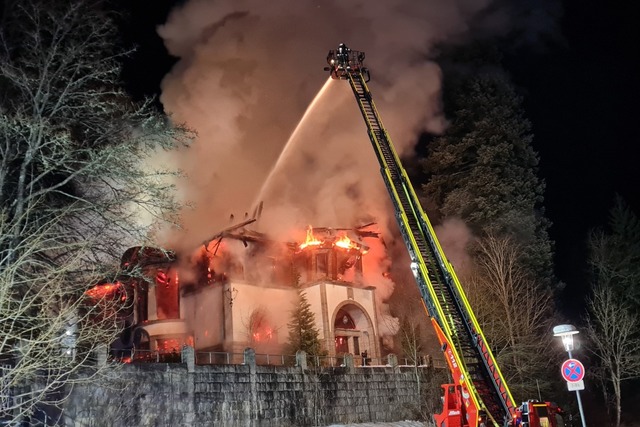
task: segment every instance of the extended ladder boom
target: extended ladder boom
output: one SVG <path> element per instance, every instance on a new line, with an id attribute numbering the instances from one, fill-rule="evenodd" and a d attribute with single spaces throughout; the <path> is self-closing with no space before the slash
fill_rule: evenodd
<path id="1" fill-rule="evenodd" d="M 431 224 L 420 204 L 406 172 L 403 167 L 377 111 L 366 83 L 370 74 L 363 65 L 364 53 L 350 50 L 342 43 L 337 50 L 329 52 L 327 59 L 329 67 L 325 68 L 336 79 L 348 80 L 352 89 L 367 127 L 370 139 L 381 167 L 381 173 L 395 208 L 396 219 L 411 258 L 411 267 L 425 305 L 439 338 L 456 385 L 461 387 L 468 425 L 474 427 L 478 426 L 483 413 L 497 426 L 511 424 L 515 413 L 513 399 L 454 271 L 441 248 Z"/>

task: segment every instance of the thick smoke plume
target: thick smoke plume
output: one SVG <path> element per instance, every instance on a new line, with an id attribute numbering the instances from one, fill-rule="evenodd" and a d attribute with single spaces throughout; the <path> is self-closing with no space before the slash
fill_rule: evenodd
<path id="1" fill-rule="evenodd" d="M 175 121 L 184 122 L 199 134 L 192 148 L 179 154 L 174 161 L 190 178 L 179 185 L 182 198 L 196 206 L 182 213 L 186 230 L 168 238 L 171 247 L 193 248 L 207 236 L 229 225 L 231 213 L 237 222 L 254 209 L 258 201 L 264 200 L 264 213 L 257 228 L 292 239 L 291 231 L 304 232 L 307 225 L 338 227 L 357 225 L 373 220 L 386 225 L 385 217 L 392 212 L 366 131 L 347 81 L 326 82 L 328 76 L 323 70 L 327 51 L 341 42 L 367 53 L 365 63 L 372 71 L 371 91 L 397 149 L 404 154 L 413 146 L 420 131 L 440 132 L 445 125 L 439 109 L 440 69 L 428 57 L 433 45 L 449 37 L 458 37 L 466 31 L 469 19 L 486 8 L 488 1 L 410 0 L 378 2 L 350 1 L 215 1 L 193 0 L 174 10 L 159 31 L 171 54 L 181 59 L 163 83 L 162 102 Z M 288 141 L 307 108 L 325 83 L 321 96 L 305 117 L 294 137 Z"/>
<path id="2" fill-rule="evenodd" d="M 376 221 L 387 240 L 393 213 L 366 130 L 347 81 L 330 81 L 323 69 L 327 52 L 343 42 L 353 49 L 366 52 L 365 65 L 371 69 L 374 100 L 399 153 L 408 155 L 422 132 L 440 133 L 446 125 L 440 109 L 441 69 L 429 57 L 434 45 L 447 39 L 464 37 L 476 15 L 502 20 L 489 6 L 490 0 L 397 0 L 393 1 L 279 0 L 192 0 L 174 10 L 159 31 L 170 53 L 180 60 L 163 82 L 162 103 L 175 122 L 185 123 L 199 134 L 194 144 L 171 160 L 189 177 L 178 184 L 181 198 L 195 207 L 181 212 L 185 229 L 167 234 L 165 244 L 189 254 L 205 239 L 230 225 L 251 215 L 259 202 L 265 202 L 262 218 L 250 226 L 278 240 L 302 241 L 308 225 L 337 228 L 358 226 Z M 394 288 L 387 276 L 388 260 L 381 245 L 365 257 L 365 283 L 376 286 L 379 302 L 386 300 Z"/>

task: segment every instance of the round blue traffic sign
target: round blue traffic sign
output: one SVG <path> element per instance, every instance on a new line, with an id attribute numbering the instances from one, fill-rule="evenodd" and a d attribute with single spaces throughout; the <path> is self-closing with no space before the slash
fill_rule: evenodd
<path id="1" fill-rule="evenodd" d="M 585 370 L 582 363 L 576 359 L 568 359 L 562 364 L 561 371 L 563 378 L 568 382 L 578 382 L 584 379 Z"/>

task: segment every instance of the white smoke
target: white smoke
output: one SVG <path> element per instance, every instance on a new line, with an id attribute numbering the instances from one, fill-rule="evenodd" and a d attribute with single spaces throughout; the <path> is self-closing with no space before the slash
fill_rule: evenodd
<path id="1" fill-rule="evenodd" d="M 450 218 L 434 228 L 439 241 L 449 261 L 454 267 L 459 274 L 468 272 L 471 268 L 472 262 L 468 250 L 469 245 L 473 242 L 475 238 L 472 232 L 462 220 L 458 218 Z"/>

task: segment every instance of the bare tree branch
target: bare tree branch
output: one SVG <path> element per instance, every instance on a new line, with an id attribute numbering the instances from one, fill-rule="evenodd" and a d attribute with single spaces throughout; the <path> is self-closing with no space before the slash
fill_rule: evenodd
<path id="1" fill-rule="evenodd" d="M 0 362 L 3 366 L 0 384 L 0 417 L 25 418 L 39 407 L 61 405 L 82 369 L 84 381 L 94 381 L 113 372 L 114 367 L 96 368 L 94 355 L 110 344 L 126 323 L 133 296 L 114 284 L 119 293 L 86 294 L 93 285 L 106 281 L 115 282 L 119 272 L 119 261 L 127 246 L 153 244 L 152 225 L 162 221 L 174 221 L 176 209 L 170 178 L 179 175 L 179 171 L 149 167 L 154 153 L 187 144 L 190 135 L 182 127 L 174 126 L 152 109 L 149 101 L 135 104 L 121 88 L 119 59 L 126 53 L 114 50 L 116 27 L 101 1 L 60 1 L 24 0 L 4 10 L 0 32 Z M 139 220 L 143 213 L 150 221 Z"/>
<path id="2" fill-rule="evenodd" d="M 585 331 L 589 339 L 590 344 L 588 348 L 594 356 L 600 369 L 593 372 L 604 383 L 604 395 L 607 396 L 609 387 L 612 392 L 612 401 L 616 416 L 616 426 L 620 426 L 622 410 L 622 381 L 640 378 L 640 315 L 628 302 L 619 298 L 611 287 L 606 285 L 597 285 L 588 302 L 589 314 L 585 317 L 586 325 Z"/>
<path id="3" fill-rule="evenodd" d="M 534 281 L 520 262 L 523 250 L 511 237 L 490 235 L 478 242 L 474 270 L 466 281 L 470 303 L 475 307 L 478 319 L 500 365 L 506 381 L 511 385 L 513 394 L 524 399 L 528 396 L 536 395 L 538 387 L 547 388 L 546 380 L 540 383 L 549 364 L 548 350 L 551 344 L 551 337 L 549 331 L 553 322 L 552 311 L 552 296 L 550 290 Z M 533 378 L 539 379 L 537 383 L 533 382 Z"/>

